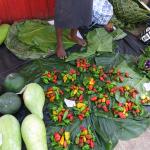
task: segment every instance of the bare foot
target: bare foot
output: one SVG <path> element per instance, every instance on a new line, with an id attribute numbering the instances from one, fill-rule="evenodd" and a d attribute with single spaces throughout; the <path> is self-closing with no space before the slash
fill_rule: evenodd
<path id="1" fill-rule="evenodd" d="M 78 37 L 77 35 L 73 36 L 69 35 L 71 36 L 68 36 L 69 39 L 74 42 L 81 46 L 85 47 L 87 43 L 86 42 L 85 40 Z"/>
<path id="2" fill-rule="evenodd" d="M 64 46 L 57 46 L 56 51 L 57 57 L 61 59 L 64 59 L 66 57 L 66 53 L 64 48 L 62 47 Z"/>
<path id="3" fill-rule="evenodd" d="M 106 31 L 111 32 L 113 31 L 113 24 L 112 23 L 108 23 L 108 24 L 104 26 L 106 30 Z"/>

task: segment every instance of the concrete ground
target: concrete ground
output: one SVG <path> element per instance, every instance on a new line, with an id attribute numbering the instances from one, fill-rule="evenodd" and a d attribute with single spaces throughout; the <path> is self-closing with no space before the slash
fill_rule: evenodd
<path id="1" fill-rule="evenodd" d="M 119 142 L 114 150 L 150 150 L 150 126 L 143 134 L 136 138 L 132 139 L 128 141 L 119 141 Z"/>

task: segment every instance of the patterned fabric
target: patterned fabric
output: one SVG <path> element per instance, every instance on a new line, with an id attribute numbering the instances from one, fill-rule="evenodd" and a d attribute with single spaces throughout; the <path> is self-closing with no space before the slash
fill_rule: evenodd
<path id="1" fill-rule="evenodd" d="M 110 4 L 108 0 L 93 0 L 93 9 L 92 22 L 94 22 L 94 24 L 104 25 L 108 24 L 108 23 L 113 15 L 113 8 L 111 4 Z"/>

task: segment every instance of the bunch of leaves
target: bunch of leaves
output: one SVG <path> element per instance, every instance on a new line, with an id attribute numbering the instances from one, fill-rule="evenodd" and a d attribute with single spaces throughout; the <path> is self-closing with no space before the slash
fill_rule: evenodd
<path id="1" fill-rule="evenodd" d="M 55 132 L 54 134 L 50 136 L 51 144 L 52 148 L 56 150 L 58 149 L 61 150 L 68 150 L 68 144 L 69 146 L 71 142 L 70 139 L 70 132 L 68 131 L 66 131 L 62 128 L 59 132 Z"/>
<path id="2" fill-rule="evenodd" d="M 58 87 L 54 86 L 52 87 L 50 87 L 47 89 L 46 96 L 49 100 L 51 102 L 57 101 L 61 99 L 63 94 L 65 93 Z"/>
<path id="3" fill-rule="evenodd" d="M 132 0 L 110 0 L 111 4 L 112 3 L 114 10 L 115 16 L 122 21 L 125 22 L 132 24 L 137 24 L 135 23 L 143 22 L 147 21 L 150 17 L 148 16 L 149 12 L 147 10 L 140 8 L 138 4 Z"/>

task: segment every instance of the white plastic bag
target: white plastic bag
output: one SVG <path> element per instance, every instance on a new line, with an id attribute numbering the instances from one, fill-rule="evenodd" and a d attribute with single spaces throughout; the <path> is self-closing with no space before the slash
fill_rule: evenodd
<path id="1" fill-rule="evenodd" d="M 107 0 L 93 0 L 93 11 L 92 22 L 94 22 L 94 24 L 105 25 L 107 25 L 113 15 L 113 7 L 109 1 Z"/>

